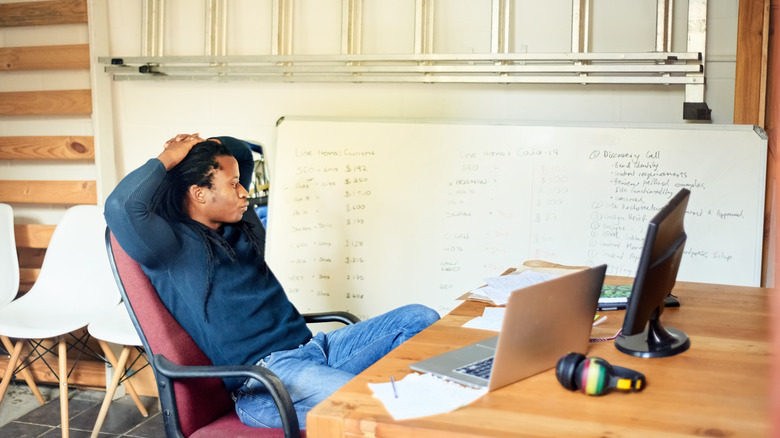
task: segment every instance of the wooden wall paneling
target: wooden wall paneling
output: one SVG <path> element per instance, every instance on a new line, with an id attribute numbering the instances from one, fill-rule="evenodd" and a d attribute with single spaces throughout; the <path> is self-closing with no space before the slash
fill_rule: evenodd
<path id="1" fill-rule="evenodd" d="M 737 58 L 735 76 L 734 124 L 745 124 L 765 127 L 766 107 L 767 75 L 769 31 L 769 18 L 770 0 L 743 0 L 739 2 L 739 10 L 737 36 Z M 764 228 L 764 233 L 762 278 L 766 281 L 769 267 L 766 263 L 770 246 L 771 201 L 774 197 L 774 189 L 769 182 L 773 176 L 773 170 L 770 166 L 767 170 L 767 179 Z"/>
<path id="2" fill-rule="evenodd" d="M 0 160 L 91 160 L 95 158 L 94 141 L 92 136 L 9 136 L 0 138 Z"/>
<path id="3" fill-rule="evenodd" d="M 0 27 L 11 27 L 65 24 L 86 24 L 88 15 L 86 0 L 52 0 L 50 1 L 37 1 L 0 4 Z"/>
<path id="4" fill-rule="evenodd" d="M 734 124 L 747 124 L 763 126 L 762 102 L 764 102 L 765 82 L 761 75 L 766 72 L 761 65 L 766 63 L 766 23 L 768 0 L 745 0 L 739 2 L 739 13 L 737 43 L 737 58 L 735 84 L 735 99 Z"/>
<path id="5" fill-rule="evenodd" d="M 19 287 L 17 295 L 20 296 L 29 291 L 32 287 L 40 274 L 40 267 L 25 267 L 22 263 L 26 261 L 22 259 L 22 254 L 20 254 L 20 264 L 19 279 L 20 277 Z M 45 250 L 34 250 L 37 251 L 41 251 L 45 255 Z"/>
<path id="6" fill-rule="evenodd" d="M 21 247 L 17 247 L 18 256 L 19 262 L 20 267 L 29 266 L 41 266 L 46 253 L 46 248 L 37 248 Z M 41 269 L 37 269 L 38 272 Z"/>
<path id="7" fill-rule="evenodd" d="M 81 181 L 70 180 L 66 181 L 44 181 L 22 180 L 2 180 L 0 184 L 0 202 L 7 203 L 37 203 L 67 205 L 90 204 L 97 204 L 96 182 L 87 180 Z"/>
<path id="8" fill-rule="evenodd" d="M 72 70 L 77 69 L 86 70 L 90 68 L 88 44 L 76 44 L 72 45 L 35 46 L 23 47 L 0 47 L 0 69 L 7 71 L 61 70 Z"/>
<path id="9" fill-rule="evenodd" d="M 739 12 L 737 36 L 737 59 L 735 75 L 735 95 L 734 124 L 746 124 L 764 127 L 766 86 L 766 70 L 768 51 L 769 0 L 741 0 L 739 4 Z"/>
<path id="10" fill-rule="evenodd" d="M 85 89 L 83 90 L 54 90 L 36 91 L 4 92 L 0 93 L 0 115 L 5 116 L 34 115 L 92 115 L 92 103 L 91 90 Z"/>
<path id="11" fill-rule="evenodd" d="M 19 259 L 20 273 L 20 283 L 19 292 L 22 293 L 29 291 L 39 274 L 43 259 L 55 227 L 55 225 L 50 225 L 28 224 L 27 225 L 17 224 L 14 228 L 16 244 Z"/>
<path id="12" fill-rule="evenodd" d="M 19 266 L 19 273 L 20 283 L 18 291 L 19 297 L 30 290 L 40 274 L 41 268 L 46 252 L 46 248 L 36 248 L 20 246 L 17 245 L 17 250 Z"/>
<path id="13" fill-rule="evenodd" d="M 780 127 L 780 0 L 773 0 L 770 9 L 770 35 L 768 64 L 767 105 L 766 128 L 769 139 L 769 151 L 768 162 L 770 171 L 767 176 L 768 186 L 776 187 L 780 178 L 780 158 L 778 154 L 778 131 Z M 780 407 L 780 288 L 778 282 L 780 271 L 780 219 L 777 208 L 780 208 L 780 197 L 776 189 L 773 198 L 767 198 L 767 203 L 774 206 L 772 234 L 770 238 L 774 245 L 774 252 L 771 260 L 773 268 L 773 283 L 768 285 L 773 288 L 769 305 L 772 316 L 772 322 L 770 336 L 772 343 L 770 349 L 773 359 L 770 371 L 769 400 L 769 412 L 774 413 L 771 417 L 772 427 L 769 436 L 780 437 Z"/>
<path id="14" fill-rule="evenodd" d="M 21 224 L 14 225 L 15 238 L 17 247 L 37 248 L 42 249 L 47 248 L 56 225 L 45 225 L 31 224 L 27 225 Z"/>

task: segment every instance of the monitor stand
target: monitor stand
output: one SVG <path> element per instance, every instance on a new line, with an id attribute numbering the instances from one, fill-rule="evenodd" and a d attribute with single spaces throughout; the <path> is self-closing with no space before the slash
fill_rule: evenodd
<path id="1" fill-rule="evenodd" d="M 620 334 L 615 340 L 615 345 L 618 350 L 622 352 L 633 356 L 646 358 L 661 357 L 667 357 L 682 353 L 690 347 L 690 341 L 687 335 L 683 331 L 673 328 L 665 328 L 658 319 L 649 321 L 643 332 L 635 335 L 627 336 Z"/>

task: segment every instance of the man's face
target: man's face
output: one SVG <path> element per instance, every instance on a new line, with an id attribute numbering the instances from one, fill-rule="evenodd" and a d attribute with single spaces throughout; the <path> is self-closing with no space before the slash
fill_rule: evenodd
<path id="1" fill-rule="evenodd" d="M 206 225 L 213 229 L 217 229 L 221 224 L 238 222 L 248 207 L 248 192 L 239 182 L 239 168 L 235 157 L 221 156 L 216 158 L 219 166 L 212 176 L 212 188 L 204 188 L 205 200 Z"/>

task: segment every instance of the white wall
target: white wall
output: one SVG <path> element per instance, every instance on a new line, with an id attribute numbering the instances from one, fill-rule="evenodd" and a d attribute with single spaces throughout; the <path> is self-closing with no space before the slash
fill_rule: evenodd
<path id="1" fill-rule="evenodd" d="M 159 152 L 162 143 L 176 133 L 197 131 L 204 135 L 232 135 L 257 141 L 273 149 L 275 121 L 284 115 L 410 117 L 539 121 L 612 121 L 682 123 L 683 86 L 575 85 L 378 84 L 339 84 L 182 81 L 127 81 L 112 83 L 117 175 L 122 176 Z M 712 110 L 713 123 L 732 123 L 737 19 L 737 0 L 709 0 L 706 100 Z M 647 51 L 653 49 L 654 0 L 594 0 L 592 51 Z M 570 51 L 570 0 L 514 0 L 516 27 L 511 34 L 510 50 L 521 52 Z M 434 30 L 435 50 L 446 53 L 488 52 L 489 0 L 437 0 Z M 365 0 L 364 53 L 408 53 L 412 51 L 414 0 Z M 294 53 L 337 53 L 340 47 L 340 0 L 297 0 Z M 271 54 L 271 0 L 228 0 L 228 55 Z M 204 53 L 205 0 L 168 0 L 165 55 L 199 55 Z M 110 52 L 102 56 L 141 56 L 142 0 L 107 0 Z M 85 43 L 88 39 L 87 27 L 67 25 L 42 28 L 0 28 L 0 46 Z M 91 134 L 91 122 L 87 119 L 30 117 L 26 118 L 0 117 L 0 135 Z M 0 91 L 43 89 L 88 88 L 90 79 L 87 73 L 1 73 Z M 89 162 L 59 166 L 42 176 L 39 163 L 1 162 L 0 171 L 4 179 L 86 179 L 97 173 Z M 23 207 L 17 215 L 20 222 L 56 223 L 59 207 Z M 672 50 L 685 51 L 685 0 L 676 2 Z"/>
<path id="2" fill-rule="evenodd" d="M 336 84 L 185 81 L 121 81 L 113 83 L 114 95 L 118 174 L 123 175 L 157 153 L 163 142 L 178 132 L 199 132 L 203 135 L 232 135 L 251 139 L 273 148 L 275 121 L 284 115 L 405 117 L 520 120 L 525 121 L 613 121 L 682 123 L 683 86 L 578 85 L 375 84 Z M 713 123 L 732 123 L 733 112 L 737 14 L 737 0 L 710 0 L 708 17 L 707 84 L 705 99 L 712 110 Z M 655 1 L 594 0 L 592 51 L 653 51 Z M 517 0 L 513 3 L 519 25 L 511 35 L 512 50 L 528 52 L 569 51 L 571 2 L 567 0 L 539 2 Z M 490 0 L 464 3 L 451 0 L 436 1 L 435 43 L 437 51 L 447 53 L 487 52 Z M 380 53 L 412 52 L 414 0 L 394 2 L 367 0 L 363 9 L 368 24 L 364 30 L 363 52 Z M 228 55 L 270 54 L 271 1 L 229 0 Z M 295 53 L 339 53 L 340 0 L 296 3 Z M 201 1 L 169 0 L 164 55 L 203 55 L 205 20 Z M 113 0 L 109 2 L 111 57 L 141 55 L 141 1 Z M 686 2 L 677 2 L 672 50 L 685 51 Z"/>

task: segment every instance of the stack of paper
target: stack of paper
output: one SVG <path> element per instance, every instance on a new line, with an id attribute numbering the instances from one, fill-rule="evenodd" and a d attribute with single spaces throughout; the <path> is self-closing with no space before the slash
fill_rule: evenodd
<path id="1" fill-rule="evenodd" d="M 536 284 L 558 277 L 558 275 L 549 273 L 545 273 L 529 270 L 517 271 L 509 274 L 496 277 L 492 277 L 485 280 L 487 285 L 472 291 L 472 295 L 488 300 L 497 305 L 506 305 L 509 296 L 513 291 Z"/>

